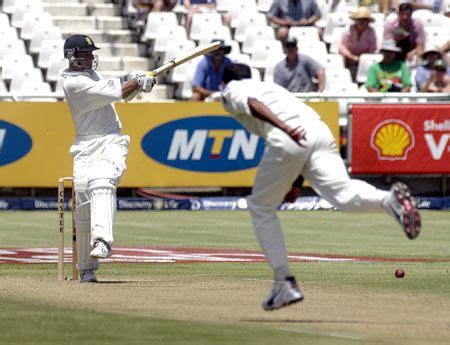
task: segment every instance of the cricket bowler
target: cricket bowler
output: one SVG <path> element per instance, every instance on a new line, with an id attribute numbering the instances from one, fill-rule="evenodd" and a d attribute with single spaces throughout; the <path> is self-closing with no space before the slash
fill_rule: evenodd
<path id="1" fill-rule="evenodd" d="M 248 66 L 241 64 L 232 64 L 225 68 L 222 81 L 226 86 L 221 94 L 222 106 L 251 132 L 265 138 L 266 148 L 258 169 L 251 194 L 248 198 L 248 204 L 256 237 L 274 272 L 275 281 L 270 295 L 261 305 L 266 310 L 274 310 L 301 301 L 303 296 L 289 268 L 285 243 L 276 210 L 295 180 L 301 175 L 308 180 L 312 188 L 323 198 L 342 211 L 357 212 L 380 212 L 384 209 L 399 222 L 408 238 L 413 239 L 419 235 L 421 228 L 421 218 L 414 201 L 407 186 L 401 182 L 394 183 L 390 191 L 379 190 L 365 182 L 349 178 L 343 161 L 339 154 L 333 135 L 328 127 L 314 110 L 299 100 L 287 90 L 276 84 L 251 80 L 251 71 Z"/>

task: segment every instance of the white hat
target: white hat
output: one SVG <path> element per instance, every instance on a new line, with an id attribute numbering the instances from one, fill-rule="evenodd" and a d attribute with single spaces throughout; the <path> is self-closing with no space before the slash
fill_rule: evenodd
<path id="1" fill-rule="evenodd" d="M 381 46 L 380 51 L 384 51 L 382 50 L 396 52 L 401 52 L 401 48 L 397 47 L 396 44 L 395 40 L 389 39 L 383 41 Z"/>

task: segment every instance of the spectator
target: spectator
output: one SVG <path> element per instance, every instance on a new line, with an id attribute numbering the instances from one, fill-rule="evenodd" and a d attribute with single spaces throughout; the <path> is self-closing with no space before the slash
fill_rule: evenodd
<path id="1" fill-rule="evenodd" d="M 369 26 L 369 23 L 374 21 L 370 10 L 366 7 L 360 7 L 355 11 L 349 17 L 356 22 L 343 32 L 341 42 L 339 48 L 339 52 L 344 58 L 345 65 L 351 72 L 353 80 L 355 80 L 360 55 L 364 53 L 375 53 L 377 49 L 377 41 L 375 32 L 373 28 Z"/>
<path id="2" fill-rule="evenodd" d="M 429 45 L 425 50 L 424 55 L 423 53 L 422 60 L 424 61 L 423 65 L 419 66 L 416 71 L 415 82 L 416 80 L 416 86 L 418 91 L 424 91 L 423 88 L 429 79 L 432 67 L 437 60 L 442 59 L 442 54 L 438 47 L 434 45 Z"/>
<path id="3" fill-rule="evenodd" d="M 274 73 L 274 82 L 292 92 L 304 92 L 323 91 L 325 87 L 325 72 L 323 67 L 315 60 L 309 56 L 298 53 L 297 40 L 294 38 L 290 38 L 285 42 L 286 54 L 286 59 L 284 59 L 275 66 Z M 314 84 L 313 77 L 318 81 L 318 85 Z"/>
<path id="4" fill-rule="evenodd" d="M 272 5 L 267 15 L 270 22 L 278 26 L 277 34 L 279 39 L 284 43 L 288 36 L 289 28 L 293 26 L 312 26 L 321 16 L 320 10 L 315 0 L 274 0 Z"/>
<path id="5" fill-rule="evenodd" d="M 189 34 L 191 26 L 192 20 L 192 16 L 196 13 L 215 12 L 216 6 L 216 0 L 183 0 L 183 5 L 186 11 L 187 11 L 186 20 L 186 29 Z"/>
<path id="6" fill-rule="evenodd" d="M 223 73 L 225 67 L 232 63 L 232 61 L 224 55 L 231 53 L 231 46 L 225 45 L 224 41 L 215 39 L 211 42 L 220 41 L 222 46 L 217 50 L 209 54 L 204 56 L 197 66 L 192 84 L 193 91 L 192 100 L 197 101 L 203 100 L 215 92 L 219 90 Z"/>
<path id="7" fill-rule="evenodd" d="M 422 56 L 425 39 L 425 32 L 422 23 L 417 19 L 412 19 L 413 5 L 410 3 L 402 3 L 399 8 L 397 17 L 387 21 L 384 26 L 384 30 L 383 39 L 393 39 L 396 41 L 396 45 L 401 48 L 401 52 L 400 56 L 410 63 L 414 63 L 415 62 L 414 58 Z"/>
<path id="8" fill-rule="evenodd" d="M 137 12 L 132 22 L 132 26 L 135 28 L 142 28 L 145 26 L 146 20 L 148 13 L 152 11 L 157 12 L 166 11 L 170 11 L 174 8 L 177 3 L 177 0 L 133 0 L 133 4 L 137 11 Z"/>
<path id="9" fill-rule="evenodd" d="M 440 49 L 440 50 L 443 54 L 443 58 L 445 62 L 446 61 L 447 64 L 450 64 L 450 40 L 448 40 Z"/>
<path id="10" fill-rule="evenodd" d="M 426 92 L 436 92 L 434 93 L 450 92 L 450 74 L 447 65 L 443 60 L 439 59 L 433 65 L 428 79 L 424 86 L 423 86 L 421 91 Z"/>
<path id="11" fill-rule="evenodd" d="M 395 45 L 395 40 L 385 40 L 382 44 L 380 51 L 382 53 L 383 57 L 382 61 L 371 66 L 368 71 L 366 86 L 369 92 L 409 92 L 411 87 L 410 74 L 409 70 L 404 60 L 398 57 L 398 54 L 401 53 L 401 49 Z"/>

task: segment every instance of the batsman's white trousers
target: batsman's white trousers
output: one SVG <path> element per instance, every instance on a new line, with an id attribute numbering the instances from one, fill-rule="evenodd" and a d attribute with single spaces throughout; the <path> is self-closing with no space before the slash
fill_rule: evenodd
<path id="1" fill-rule="evenodd" d="M 111 244 L 113 240 L 113 233 L 112 228 L 115 212 L 115 188 L 118 184 L 126 169 L 126 161 L 129 145 L 129 137 L 125 135 L 115 134 L 110 135 L 77 137 L 75 143 L 71 148 L 70 152 L 74 159 L 73 175 L 77 201 L 77 207 L 87 203 L 92 204 L 93 188 L 98 180 L 99 187 L 95 191 L 102 191 L 107 187 L 112 192 L 109 199 L 93 211 L 91 206 L 88 215 L 80 211 L 75 220 L 77 231 L 78 265 L 79 270 L 98 268 L 98 260 L 89 256 L 92 238 L 100 238 Z M 98 218 L 92 220 L 92 215 Z"/>
<path id="2" fill-rule="evenodd" d="M 309 126 L 305 126 L 307 142 L 301 141 L 307 147 L 300 147 L 289 137 L 282 132 L 278 132 L 276 138 L 270 138 L 256 175 L 252 192 L 248 199 L 248 205 L 251 215 L 255 233 L 261 247 L 273 269 L 277 269 L 288 266 L 287 253 L 282 231 L 276 212 L 277 208 L 297 177 L 301 174 L 308 180 L 312 188 L 322 197 L 340 210 L 354 212 L 382 212 L 382 201 L 390 192 L 379 190 L 363 181 L 350 179 L 347 172 L 343 161 L 338 152 L 333 135 L 327 125 L 321 121 L 315 121 Z"/>

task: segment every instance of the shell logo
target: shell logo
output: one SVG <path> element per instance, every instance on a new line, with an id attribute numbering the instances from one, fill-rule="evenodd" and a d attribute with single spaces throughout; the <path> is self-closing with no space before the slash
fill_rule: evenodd
<path id="1" fill-rule="evenodd" d="M 415 143 L 413 132 L 409 125 L 402 121 L 397 119 L 388 119 L 378 124 L 372 132 L 370 140 L 370 145 L 377 153 L 378 159 L 383 160 L 406 160 L 408 152 L 414 147 Z"/>

